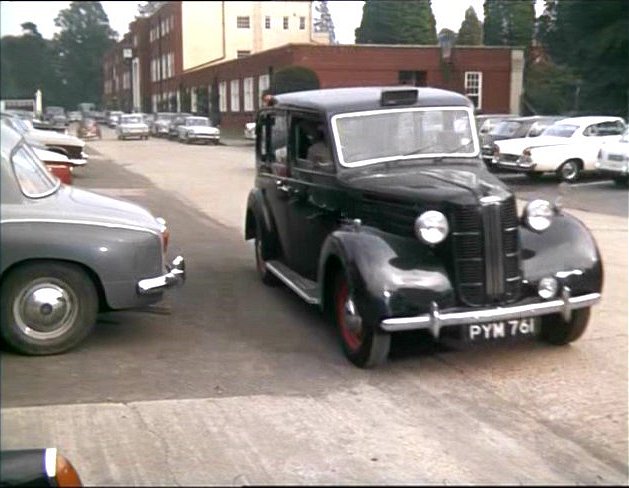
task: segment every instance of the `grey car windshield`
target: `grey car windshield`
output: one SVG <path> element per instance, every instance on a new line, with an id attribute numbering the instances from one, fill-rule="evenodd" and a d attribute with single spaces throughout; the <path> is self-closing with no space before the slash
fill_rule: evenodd
<path id="1" fill-rule="evenodd" d="M 490 132 L 491 135 L 509 136 L 513 136 L 518 130 L 522 126 L 522 122 L 512 121 L 504 121 L 497 124 Z"/>
<path id="2" fill-rule="evenodd" d="M 33 198 L 43 197 L 56 191 L 60 184 L 59 180 L 53 176 L 35 154 L 33 150 L 25 144 L 21 144 L 12 157 L 13 168 L 19 185 L 23 193 L 27 196 Z"/>
<path id="3" fill-rule="evenodd" d="M 576 130 L 577 130 L 578 126 L 566 124 L 554 124 L 546 129 L 541 135 L 548 136 L 564 137 L 568 138 L 572 136 Z"/>
<path id="4" fill-rule="evenodd" d="M 446 156 L 472 157 L 478 153 L 478 141 L 473 132 L 473 115 L 471 111 L 460 107 L 433 107 L 429 108 L 388 109 L 337 115 L 333 117 L 333 128 L 340 161 L 343 166 L 354 167 L 388 161 Z"/>
<path id="5" fill-rule="evenodd" d="M 121 125 L 122 124 L 139 124 L 144 122 L 143 117 L 141 116 L 122 116 L 120 120 Z"/>
<path id="6" fill-rule="evenodd" d="M 206 118 L 202 117 L 196 117 L 194 118 L 190 118 L 186 119 L 186 125 L 189 126 L 208 126 L 210 121 Z"/>

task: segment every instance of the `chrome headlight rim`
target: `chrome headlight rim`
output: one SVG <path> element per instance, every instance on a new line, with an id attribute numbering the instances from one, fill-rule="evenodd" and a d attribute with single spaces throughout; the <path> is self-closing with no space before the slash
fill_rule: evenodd
<path id="1" fill-rule="evenodd" d="M 414 231 L 417 238 L 421 241 L 429 245 L 437 245 L 445 240 L 449 232 L 449 224 L 447 218 L 442 212 L 434 210 L 428 210 L 419 215 L 416 219 L 414 225 Z"/>
<path id="2" fill-rule="evenodd" d="M 534 199 L 525 206 L 523 218 L 527 227 L 536 232 L 542 232 L 548 229 L 552 223 L 552 218 L 555 212 L 552 205 L 549 201 L 542 199 Z"/>

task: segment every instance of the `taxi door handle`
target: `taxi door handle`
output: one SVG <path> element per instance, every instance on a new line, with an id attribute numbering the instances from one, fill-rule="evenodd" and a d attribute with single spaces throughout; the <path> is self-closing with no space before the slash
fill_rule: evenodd
<path id="1" fill-rule="evenodd" d="M 276 180 L 276 187 L 278 191 L 288 194 L 292 193 L 293 188 L 288 185 L 284 184 L 285 183 L 281 180 Z"/>

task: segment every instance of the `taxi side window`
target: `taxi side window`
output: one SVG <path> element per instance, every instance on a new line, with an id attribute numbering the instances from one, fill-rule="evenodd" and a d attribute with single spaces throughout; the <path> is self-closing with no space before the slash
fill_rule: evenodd
<path id="1" fill-rule="evenodd" d="M 257 137 L 257 149 L 263 166 L 275 172 L 278 166 L 286 168 L 287 152 L 287 144 L 288 136 L 286 114 L 283 112 L 268 112 L 260 115 L 257 126 L 259 131 Z M 281 168 L 277 171 L 282 172 Z"/>
<path id="2" fill-rule="evenodd" d="M 334 173 L 335 169 L 332 155 L 332 151 L 329 137 L 324 123 L 320 120 L 314 117 L 294 116 L 292 124 L 293 149 L 294 159 L 293 163 L 296 168 L 328 173 Z"/>

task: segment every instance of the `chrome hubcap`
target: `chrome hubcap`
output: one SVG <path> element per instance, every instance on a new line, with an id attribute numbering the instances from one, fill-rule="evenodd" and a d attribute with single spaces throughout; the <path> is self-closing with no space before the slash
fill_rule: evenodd
<path id="1" fill-rule="evenodd" d="M 562 175 L 564 179 L 568 180 L 572 180 L 576 176 L 577 170 L 576 166 L 573 164 L 567 164 L 563 166 L 562 171 Z"/>
<path id="2" fill-rule="evenodd" d="M 344 313 L 345 325 L 349 332 L 357 336 L 359 336 L 362 330 L 362 320 L 359 314 L 357 313 L 355 305 L 352 299 L 348 298 L 345 304 L 344 309 Z"/>
<path id="3" fill-rule="evenodd" d="M 76 295 L 63 282 L 49 278 L 32 282 L 19 293 L 13 305 L 13 314 L 17 325 L 24 334 L 37 340 L 49 340 L 54 339 L 64 334 L 72 327 L 78 312 L 77 305 L 78 301 Z"/>

